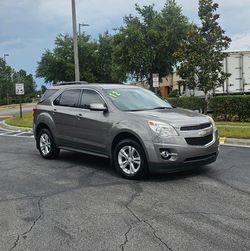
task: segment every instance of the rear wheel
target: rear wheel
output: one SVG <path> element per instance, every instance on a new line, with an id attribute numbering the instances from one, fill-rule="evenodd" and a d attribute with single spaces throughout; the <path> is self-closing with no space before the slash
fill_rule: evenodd
<path id="1" fill-rule="evenodd" d="M 44 128 L 39 133 L 37 139 L 37 143 L 38 149 L 42 157 L 46 159 L 54 159 L 57 157 L 58 157 L 60 150 L 56 145 L 54 141 L 53 137 L 51 133 L 48 129 Z"/>
<path id="2" fill-rule="evenodd" d="M 127 178 L 132 179 L 136 179 L 144 177 L 147 173 L 148 170 L 146 157 L 143 149 L 139 143 L 131 139 L 127 139 L 119 142 L 115 148 L 113 156 L 113 161 L 117 171 L 124 177 Z"/>

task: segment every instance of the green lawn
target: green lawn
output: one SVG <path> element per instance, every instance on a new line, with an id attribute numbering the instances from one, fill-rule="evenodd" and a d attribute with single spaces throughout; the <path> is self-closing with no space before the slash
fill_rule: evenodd
<path id="1" fill-rule="evenodd" d="M 17 108 L 20 106 L 17 104 L 14 104 L 10 105 L 2 105 L 0 106 L 0 110 L 11 109 Z"/>
<path id="2" fill-rule="evenodd" d="M 225 125 L 228 126 L 250 126 L 250 122 L 229 122 L 217 121 L 219 122 L 215 122 L 217 126 Z"/>
<path id="3" fill-rule="evenodd" d="M 22 118 L 21 120 L 18 114 L 18 116 L 14 116 L 10 118 L 5 121 L 6 123 L 6 124 L 19 127 L 23 127 L 32 128 L 33 118 L 33 112 L 27 112 L 29 113 L 24 113 Z"/>
<path id="4" fill-rule="evenodd" d="M 242 127 L 243 128 L 233 127 L 217 126 L 219 133 L 220 137 L 234 138 L 249 139 L 250 139 L 250 128 L 246 128 Z"/>
<path id="5" fill-rule="evenodd" d="M 250 139 L 250 123 L 248 122 L 242 122 L 244 123 L 238 122 L 216 122 L 216 125 L 219 131 L 220 138 L 221 137 L 235 138 Z M 33 119 L 32 112 L 28 112 L 30 113 L 24 113 L 22 118 L 21 120 L 19 116 L 15 116 L 8 119 L 6 121 L 7 124 L 15 126 L 22 127 L 32 128 Z"/>

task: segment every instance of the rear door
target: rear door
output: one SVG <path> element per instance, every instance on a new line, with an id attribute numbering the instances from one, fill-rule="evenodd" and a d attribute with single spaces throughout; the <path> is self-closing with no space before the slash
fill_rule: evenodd
<path id="1" fill-rule="evenodd" d="M 52 116 L 55 123 L 56 132 L 55 132 L 58 142 L 59 145 L 68 146 L 74 146 L 77 136 L 75 128 L 76 126 L 76 122 L 78 114 L 79 101 L 81 93 L 81 89 L 68 89 L 64 91 L 54 100 L 54 105 L 52 109 Z"/>
<path id="2" fill-rule="evenodd" d="M 88 151 L 92 151 L 98 153 L 107 153 L 107 138 L 108 138 L 111 125 L 110 120 L 109 121 L 110 116 L 109 112 L 97 111 L 90 110 L 90 104 L 96 103 L 100 103 L 107 106 L 105 101 L 101 94 L 95 90 L 91 89 L 83 89 L 82 95 L 80 101 L 80 106 L 78 119 L 76 122 L 76 127 L 77 133 L 79 137 L 79 147 Z"/>

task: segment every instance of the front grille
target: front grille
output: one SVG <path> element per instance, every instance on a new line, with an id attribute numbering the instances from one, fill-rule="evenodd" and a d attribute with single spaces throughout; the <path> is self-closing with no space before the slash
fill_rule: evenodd
<path id="1" fill-rule="evenodd" d="M 213 124 L 209 123 L 204 123 L 202 124 L 190 126 L 184 126 L 179 129 L 182 131 L 196 130 L 208 128 Z"/>
<path id="2" fill-rule="evenodd" d="M 185 138 L 185 139 L 187 143 L 187 144 L 192 145 L 205 145 L 212 141 L 213 139 L 213 134 L 209 134 L 209 135 L 202 137 L 195 137 Z"/>
<path id="3" fill-rule="evenodd" d="M 213 154 L 206 155 L 195 157 L 193 157 L 185 159 L 185 162 L 191 161 L 195 161 L 204 160 L 209 158 L 216 157 L 217 153 L 211 153 Z"/>

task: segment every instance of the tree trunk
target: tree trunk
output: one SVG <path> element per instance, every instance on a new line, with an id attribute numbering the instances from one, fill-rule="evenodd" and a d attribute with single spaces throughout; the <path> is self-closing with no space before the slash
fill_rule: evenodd
<path id="1" fill-rule="evenodd" d="M 204 114 L 207 115 L 208 105 L 208 92 L 205 92 L 205 103 L 204 110 Z"/>

